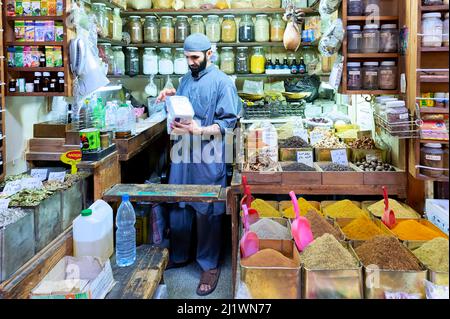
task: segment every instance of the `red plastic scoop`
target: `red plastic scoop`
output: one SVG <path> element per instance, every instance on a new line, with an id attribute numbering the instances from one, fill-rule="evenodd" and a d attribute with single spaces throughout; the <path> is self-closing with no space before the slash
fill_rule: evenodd
<path id="1" fill-rule="evenodd" d="M 388 197 L 387 190 L 386 186 L 382 186 L 383 192 L 385 207 L 384 213 L 382 217 L 382 222 L 390 229 L 392 229 L 396 223 L 395 213 L 394 213 L 392 209 L 389 208 L 389 202 Z"/>
<path id="2" fill-rule="evenodd" d="M 250 186 L 248 184 L 246 176 L 242 176 L 242 182 L 244 189 L 244 195 L 241 201 L 241 207 L 243 203 L 245 203 L 248 209 L 249 216 L 248 221 L 250 225 L 254 223 L 259 219 L 259 215 L 257 210 L 253 208 L 251 208 L 251 203 L 252 203 L 254 199 L 251 194 L 250 190 Z"/>
<path id="3" fill-rule="evenodd" d="M 291 227 L 291 231 L 298 249 L 302 251 L 314 240 L 309 221 L 304 217 L 300 216 L 298 201 L 294 192 L 292 190 L 289 194 L 291 198 L 296 216 L 296 219 L 292 222 Z"/>
<path id="4" fill-rule="evenodd" d="M 249 229 L 248 216 L 248 210 L 247 206 L 243 203 L 242 207 L 244 214 L 244 234 L 240 242 L 240 246 L 241 258 L 247 258 L 256 253 L 259 251 L 259 239 L 256 233 L 252 232 Z"/>

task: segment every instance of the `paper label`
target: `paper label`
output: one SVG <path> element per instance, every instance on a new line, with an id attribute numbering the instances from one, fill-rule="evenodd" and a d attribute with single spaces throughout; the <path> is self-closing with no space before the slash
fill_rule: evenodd
<path id="1" fill-rule="evenodd" d="M 442 157 L 438 155 L 427 155 L 429 154 L 425 155 L 425 159 L 427 160 L 436 161 L 441 161 Z"/>
<path id="2" fill-rule="evenodd" d="M 401 115 L 400 113 L 399 118 L 403 120 L 405 119 L 408 119 L 409 115 L 406 113 L 402 114 Z"/>
<path id="3" fill-rule="evenodd" d="M 43 188 L 43 186 L 42 181 L 36 178 L 26 178 L 21 180 L 22 189 L 36 189 Z"/>
<path id="4" fill-rule="evenodd" d="M 5 199 L 0 199 L 0 211 L 4 211 L 4 210 L 8 209 L 10 200 L 9 198 Z"/>
<path id="5" fill-rule="evenodd" d="M 64 172 L 51 172 L 49 175 L 48 181 L 55 181 L 64 182 L 66 174 L 66 172 L 62 171 Z"/>
<path id="6" fill-rule="evenodd" d="M 4 188 L 3 193 L 9 196 L 13 195 L 16 193 L 21 191 L 22 189 L 22 185 L 21 180 L 16 180 L 18 181 L 12 181 L 7 183 Z"/>
<path id="7" fill-rule="evenodd" d="M 349 75 L 360 75 L 360 71 L 349 71 Z"/>
<path id="8" fill-rule="evenodd" d="M 297 154 L 297 161 L 298 163 L 302 163 L 311 167 L 314 167 L 313 160 L 313 152 L 311 151 L 298 151 Z"/>
<path id="9" fill-rule="evenodd" d="M 305 141 L 308 142 L 308 134 L 306 130 L 301 128 L 294 128 L 293 133 L 293 135 L 301 138 Z"/>
<path id="10" fill-rule="evenodd" d="M 311 132 L 310 135 L 310 139 L 311 145 L 314 145 L 321 141 L 324 138 L 322 133 L 318 132 Z"/>
<path id="11" fill-rule="evenodd" d="M 421 295 L 419 294 L 412 294 L 404 292 L 395 292 L 385 291 L 385 298 L 388 299 L 421 299 Z"/>
<path id="12" fill-rule="evenodd" d="M 47 174 L 48 170 L 46 169 L 32 169 L 30 175 L 34 178 L 36 178 L 40 180 L 40 181 L 44 181 L 47 177 Z"/>
<path id="13" fill-rule="evenodd" d="M 348 161 L 346 149 L 338 149 L 334 150 L 331 150 L 330 152 L 331 154 L 332 162 L 338 164 L 346 166 L 348 166 Z"/>

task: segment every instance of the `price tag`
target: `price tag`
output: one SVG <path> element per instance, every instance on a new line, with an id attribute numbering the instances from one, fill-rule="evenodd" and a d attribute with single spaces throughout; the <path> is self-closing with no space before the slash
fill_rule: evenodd
<path id="1" fill-rule="evenodd" d="M 306 142 L 308 142 L 308 134 L 306 130 L 302 128 L 294 128 L 293 133 L 293 135 L 299 137 L 305 141 Z"/>
<path id="2" fill-rule="evenodd" d="M 35 178 L 26 178 L 21 180 L 22 188 L 23 189 L 38 189 L 43 187 L 43 185 L 41 181 L 39 179 Z"/>
<path id="3" fill-rule="evenodd" d="M 310 144 L 314 146 L 316 144 L 321 141 L 324 137 L 322 133 L 318 132 L 311 132 L 310 135 Z"/>
<path id="4" fill-rule="evenodd" d="M 337 150 L 332 150 L 330 151 L 331 153 L 332 162 L 336 164 L 345 165 L 343 166 L 348 166 L 348 161 L 346 149 L 335 149 Z"/>
<path id="5" fill-rule="evenodd" d="M 298 163 L 302 163 L 311 167 L 314 167 L 313 160 L 313 152 L 311 151 L 298 151 L 297 154 L 297 161 Z"/>
<path id="6" fill-rule="evenodd" d="M 8 209 L 10 200 L 9 198 L 5 199 L 0 199 L 0 211 L 4 211 L 4 210 Z"/>
<path id="7" fill-rule="evenodd" d="M 66 172 L 64 171 L 62 172 L 51 172 L 49 175 L 48 181 L 53 181 L 64 182 L 66 174 Z"/>
<path id="8" fill-rule="evenodd" d="M 40 180 L 40 181 L 44 181 L 47 177 L 48 170 L 46 169 L 32 169 L 30 175 L 34 178 L 36 178 Z"/>
<path id="9" fill-rule="evenodd" d="M 20 192 L 22 189 L 22 185 L 21 180 L 16 180 L 18 181 L 12 181 L 7 183 L 4 188 L 3 193 L 7 195 L 8 196 L 14 195 L 16 193 Z"/>

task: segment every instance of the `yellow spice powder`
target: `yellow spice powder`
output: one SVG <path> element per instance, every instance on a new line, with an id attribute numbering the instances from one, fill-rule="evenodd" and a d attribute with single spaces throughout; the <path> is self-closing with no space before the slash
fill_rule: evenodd
<path id="1" fill-rule="evenodd" d="M 444 235 L 422 224 L 415 220 L 404 220 L 406 221 L 401 221 L 391 230 L 396 236 L 402 240 L 431 240 L 437 237 L 445 237 Z"/>
<path id="2" fill-rule="evenodd" d="M 261 199 L 255 199 L 251 204 L 251 208 L 252 208 L 258 211 L 259 218 L 260 217 L 281 217 L 281 215 L 279 211 L 265 201 Z"/>
<path id="3" fill-rule="evenodd" d="M 368 240 L 372 238 L 377 235 L 382 235 L 383 231 L 378 227 L 366 216 L 362 216 L 357 218 L 342 228 L 342 230 L 346 236 L 350 239 L 359 240 Z"/>
<path id="4" fill-rule="evenodd" d="M 408 218 L 419 218 L 420 216 L 415 212 L 408 209 L 394 199 L 389 199 L 389 208 L 393 210 L 396 217 L 397 218 L 405 219 Z M 378 217 L 382 217 L 385 208 L 384 199 L 383 199 L 374 204 L 370 205 L 368 209 L 371 213 Z"/>
<path id="5" fill-rule="evenodd" d="M 315 210 L 318 214 L 322 214 L 318 210 L 307 201 L 303 198 L 302 197 L 298 199 L 298 204 L 301 216 L 305 216 L 308 211 L 311 210 Z M 292 204 L 289 208 L 285 209 L 284 209 L 283 213 L 284 217 L 289 218 L 294 218 L 296 217 L 293 206 Z"/>
<path id="6" fill-rule="evenodd" d="M 364 215 L 364 212 L 350 200 L 342 200 L 323 208 L 324 215 L 334 218 L 356 218 Z"/>

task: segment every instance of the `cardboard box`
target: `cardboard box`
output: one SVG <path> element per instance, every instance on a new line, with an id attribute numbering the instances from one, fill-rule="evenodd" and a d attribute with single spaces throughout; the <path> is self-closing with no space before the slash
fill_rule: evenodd
<path id="1" fill-rule="evenodd" d="M 57 264 L 30 293 L 30 299 L 103 299 L 111 290 L 115 284 L 109 259 L 104 265 L 98 258 L 88 256 L 76 258 L 69 256 L 65 256 Z"/>

